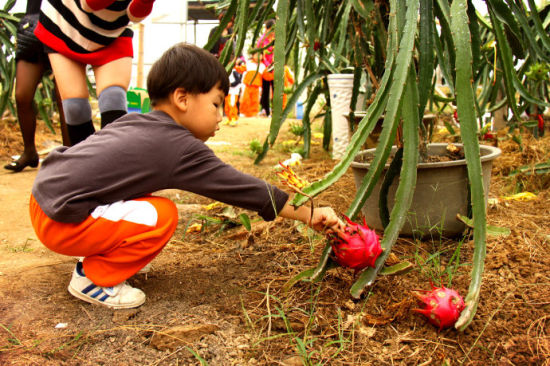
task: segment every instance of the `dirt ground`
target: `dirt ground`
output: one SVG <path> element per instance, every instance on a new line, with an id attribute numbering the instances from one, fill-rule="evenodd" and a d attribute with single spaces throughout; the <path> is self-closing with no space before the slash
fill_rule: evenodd
<path id="1" fill-rule="evenodd" d="M 550 246 L 550 186 L 548 174 L 507 177 L 510 172 L 523 165 L 550 161 L 550 136 L 536 141 L 525 134 L 523 152 L 505 136 L 499 144 L 504 153 L 494 165 L 490 197 L 494 199 L 488 209 L 489 224 L 512 229 L 508 237 L 488 237 L 486 264 L 479 307 L 474 321 L 463 333 L 452 329 L 439 331 L 411 309 L 418 305 L 410 292 L 415 289 L 428 289 L 430 280 L 448 282 L 463 295 L 467 293 L 473 246 L 469 237 L 463 240 L 438 239 L 422 241 L 400 237 L 393 251 L 399 260 L 407 260 L 415 265 L 409 273 L 392 276 L 381 276 L 359 301 L 352 301 L 348 291 L 354 280 L 354 272 L 341 268 L 333 269 L 317 284 L 301 282 L 288 289 L 283 286 L 296 274 L 315 265 L 325 243 L 321 236 L 309 234 L 293 222 L 278 220 L 265 224 L 252 213 L 235 208 L 205 209 L 211 200 L 180 191 L 161 191 L 161 195 L 172 198 L 180 209 L 180 225 L 166 248 L 153 262 L 150 273 L 137 275 L 129 282 L 147 293 L 147 302 L 138 309 L 116 311 L 82 302 L 67 293 L 67 287 L 76 259 L 49 252 L 36 238 L 28 217 L 28 197 L 37 169 L 29 169 L 16 175 L 0 169 L 0 365 L 7 365 L 449 365 L 550 365 Z M 224 126 L 210 144 L 220 157 L 238 168 L 275 183 L 272 166 L 291 155 L 283 146 L 291 145 L 292 135 L 283 134 L 261 165 L 253 165 L 247 144 L 255 138 L 263 142 L 269 127 L 269 119 L 242 119 L 237 127 Z M 344 213 L 355 193 L 352 175 L 348 173 L 314 201 L 319 205 L 329 205 Z M 323 176 L 335 164 L 315 140 L 312 159 L 295 168 L 298 174 L 312 181 Z M 0 123 L 0 153 L 2 165 L 21 148 L 17 125 L 6 119 Z M 239 226 L 216 224 L 213 219 L 223 220 L 242 213 L 248 214 L 252 220 L 251 232 Z M 42 127 L 38 135 L 40 149 L 47 150 L 61 141 Z M 515 188 L 536 193 L 535 200 L 523 201 L 501 199 L 514 192 Z M 188 225 L 203 222 L 204 232 L 186 233 Z M 450 259 L 461 244 L 459 266 Z"/>

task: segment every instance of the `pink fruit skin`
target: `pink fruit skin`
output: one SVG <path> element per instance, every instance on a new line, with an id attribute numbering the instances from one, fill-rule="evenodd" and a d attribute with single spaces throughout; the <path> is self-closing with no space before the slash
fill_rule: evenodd
<path id="1" fill-rule="evenodd" d="M 453 289 L 443 287 L 439 288 L 432 285 L 432 290 L 427 292 L 423 295 L 416 293 L 413 294 L 423 303 L 424 307 L 421 309 L 412 309 L 426 316 L 429 322 L 436 326 L 441 330 L 445 328 L 452 327 L 456 322 L 465 306 L 463 298 Z"/>
<path id="2" fill-rule="evenodd" d="M 348 217 L 344 216 L 348 224 L 343 232 L 331 236 L 331 243 L 335 260 L 339 265 L 359 271 L 368 266 L 374 267 L 376 260 L 382 251 L 378 235 L 373 230 L 369 229 L 365 222 L 362 225 L 352 222 Z"/>

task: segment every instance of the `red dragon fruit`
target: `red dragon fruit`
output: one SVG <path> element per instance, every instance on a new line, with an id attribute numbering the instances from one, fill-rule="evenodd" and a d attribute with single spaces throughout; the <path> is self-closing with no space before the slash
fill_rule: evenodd
<path id="1" fill-rule="evenodd" d="M 353 269 L 357 272 L 368 266 L 374 267 L 376 260 L 382 251 L 378 235 L 371 228 L 370 230 L 363 219 L 363 225 L 355 223 L 345 216 L 344 216 L 348 224 L 344 230 L 335 234 L 331 234 L 330 240 L 334 255 L 335 260 L 339 265 Z"/>
<path id="2" fill-rule="evenodd" d="M 441 330 L 445 328 L 452 327 L 456 322 L 465 306 L 464 300 L 458 293 L 456 290 L 443 287 L 437 288 L 432 283 L 432 291 L 424 290 L 423 289 L 424 295 L 414 292 L 412 293 L 425 305 L 423 309 L 412 309 L 426 316 L 429 322 L 436 326 Z"/>

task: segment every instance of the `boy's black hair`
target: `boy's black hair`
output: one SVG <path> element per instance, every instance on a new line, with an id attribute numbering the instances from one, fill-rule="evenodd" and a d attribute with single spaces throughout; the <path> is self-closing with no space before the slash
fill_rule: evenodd
<path id="1" fill-rule="evenodd" d="M 147 88 L 150 99 L 153 106 L 165 99 L 174 91 L 178 88 L 182 88 L 192 94 L 198 94 L 207 93 L 218 84 L 219 87 L 227 96 L 229 88 L 229 84 L 228 75 L 225 69 L 215 57 L 207 51 L 194 45 L 184 43 L 180 43 L 173 46 L 164 53 L 153 65 L 147 77 Z"/>

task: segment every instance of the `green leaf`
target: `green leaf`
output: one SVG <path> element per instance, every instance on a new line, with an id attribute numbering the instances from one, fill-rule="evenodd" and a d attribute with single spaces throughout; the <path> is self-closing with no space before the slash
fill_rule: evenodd
<path id="1" fill-rule="evenodd" d="M 379 214 L 383 228 L 385 229 L 389 223 L 389 214 L 388 203 L 387 201 L 389 189 L 393 182 L 395 177 L 399 175 L 402 166 L 402 162 L 403 148 L 399 148 L 395 154 L 393 159 L 386 173 L 383 181 L 380 188 L 379 197 Z"/>
<path id="2" fill-rule="evenodd" d="M 366 20 L 370 20 L 370 14 L 374 9 L 374 4 L 372 0 L 361 0 L 363 1 L 356 0 L 352 0 L 353 7 L 357 13 Z"/>
<path id="3" fill-rule="evenodd" d="M 304 130 L 303 141 L 304 139 L 304 158 L 308 158 L 310 153 L 311 139 L 311 131 L 310 114 L 312 109 L 318 98 L 322 90 L 322 86 L 317 84 L 312 91 L 307 101 L 307 104 L 303 114 L 302 123 Z"/>
<path id="4" fill-rule="evenodd" d="M 492 7 L 488 6 L 489 13 L 497 42 L 498 48 L 498 56 L 501 61 L 506 89 L 509 105 L 518 121 L 521 120 L 520 114 L 516 102 L 515 93 L 517 92 L 528 101 L 543 106 L 550 106 L 550 104 L 541 100 L 535 98 L 527 91 L 518 78 L 515 69 L 511 50 L 503 31 L 501 25 L 495 15 Z"/>
<path id="5" fill-rule="evenodd" d="M 238 21 L 235 33 L 238 41 L 236 49 L 234 53 L 232 62 L 226 66 L 226 69 L 229 73 L 233 68 L 237 59 L 242 52 L 246 38 L 247 30 L 248 32 L 249 20 L 248 12 L 249 10 L 249 0 L 240 0 L 240 6 L 238 9 L 236 20 Z M 226 51 L 225 48 L 230 49 L 232 47 L 224 47 L 224 51 Z"/>
<path id="6" fill-rule="evenodd" d="M 325 151 L 329 150 L 332 132 L 332 117 L 329 91 L 328 88 L 324 88 L 324 92 L 326 103 L 326 109 L 323 121 L 323 140 L 322 144 Z M 307 198 L 303 196 L 299 198 Z M 297 197 L 295 197 L 295 202 Z M 301 203 L 305 202 L 305 200 Z"/>
<path id="7" fill-rule="evenodd" d="M 504 1 L 500 0 L 486 0 L 492 8 L 496 17 L 500 20 L 499 24 L 505 24 L 511 32 L 511 35 L 516 39 L 512 42 L 519 42 L 519 40 L 523 38 L 518 24 L 509 6 Z M 521 57 L 520 54 L 515 54 L 519 57 Z M 520 53 L 524 53 L 522 49 Z"/>
<path id="8" fill-rule="evenodd" d="M 381 269 L 380 272 L 381 275 L 399 275 L 407 273 L 413 268 L 413 264 L 407 261 L 406 261 L 390 266 L 386 266 Z"/>
<path id="9" fill-rule="evenodd" d="M 307 87 L 313 83 L 323 75 L 320 74 L 311 74 L 299 85 L 297 86 L 295 91 L 289 99 L 286 107 L 282 114 L 277 121 L 275 118 L 275 110 L 273 113 L 274 115 L 271 122 L 270 127 L 270 132 L 265 141 L 264 146 L 262 153 L 258 155 L 253 164 L 259 164 L 266 154 L 268 150 L 270 145 L 272 145 L 271 140 L 273 135 L 273 144 L 275 140 L 281 127 L 282 123 L 290 112 L 298 100 L 300 96 Z M 281 97 L 281 104 L 282 102 L 282 95 Z"/>
<path id="10" fill-rule="evenodd" d="M 454 65 L 455 61 L 455 48 L 453 44 L 452 37 L 452 33 L 450 27 L 450 14 L 449 4 L 448 0 L 435 0 L 434 12 L 440 21 L 441 43 L 444 52 L 446 52 L 446 56 L 439 60 L 441 64 L 443 60 L 450 65 Z M 450 68 L 450 73 L 446 76 L 452 77 L 452 79 L 447 79 L 447 83 L 453 84 L 454 78 L 453 68 Z M 433 24 L 435 31 L 435 21 Z"/>
<path id="11" fill-rule="evenodd" d="M 411 205 L 417 178 L 418 151 L 419 141 L 418 130 L 420 121 L 418 111 L 418 94 L 416 80 L 416 75 L 413 65 L 409 66 L 409 75 L 406 82 L 403 103 L 403 107 L 401 112 L 403 120 L 403 161 L 401 170 L 399 184 L 395 196 L 395 203 L 390 216 L 390 221 L 384 232 L 381 243 L 383 251 L 377 259 L 374 268 L 369 268 L 361 273 L 359 277 L 352 286 L 350 292 L 354 298 L 359 298 L 363 292 L 364 288 L 373 284 L 377 274 L 381 270 L 397 239 L 400 231 L 406 219 L 406 214 Z M 411 11 L 416 15 L 418 9 L 411 6 L 407 12 L 409 16 Z"/>
<path id="12" fill-rule="evenodd" d="M 432 24 L 432 30 L 435 50 L 437 57 L 438 64 L 440 67 L 441 72 L 445 80 L 449 87 L 451 94 L 454 95 L 454 81 L 451 74 L 451 63 L 450 58 L 446 57 L 445 56 L 442 42 L 437 32 L 437 30 L 434 24 Z M 433 96 L 437 96 L 437 94 Z"/>
<path id="13" fill-rule="evenodd" d="M 222 18 L 218 27 L 212 36 L 203 48 L 206 50 L 210 50 L 213 46 L 215 42 L 219 39 L 222 33 L 227 26 L 227 25 L 232 19 L 235 15 L 238 6 L 239 0 L 232 0 L 226 12 Z"/>
<path id="14" fill-rule="evenodd" d="M 243 213 L 239 215 L 239 217 L 240 221 L 245 228 L 249 231 L 251 230 L 251 224 L 250 219 L 248 215 L 244 213 Z"/>
<path id="15" fill-rule="evenodd" d="M 15 21 L 10 21 L 6 19 L 0 19 L 0 21 L 1 25 L 5 27 L 9 32 L 11 35 L 11 36 L 15 38 L 17 34 L 17 26 Z M 1 26 L 0 28 L 1 30 Z"/>
<path id="16" fill-rule="evenodd" d="M 487 235 L 489 236 L 493 236 L 497 237 L 502 236 L 506 237 L 510 235 L 511 234 L 511 230 L 509 228 L 505 227 L 500 227 L 491 225 L 487 225 L 486 229 L 487 231 Z M 457 213 L 457 218 L 469 227 L 474 229 L 474 225 L 473 220 L 465 216 L 458 214 Z"/>
<path id="17" fill-rule="evenodd" d="M 420 118 L 422 118 L 430 94 L 432 90 L 431 88 L 434 69 L 434 35 L 432 30 L 433 24 L 433 0 L 420 0 L 420 19 L 418 41 L 418 52 L 419 56 L 418 61 L 418 72 L 419 108 Z"/>
<path id="18" fill-rule="evenodd" d="M 529 165 L 527 165 L 519 167 L 511 172 L 508 176 L 508 177 L 512 177 L 519 174 L 523 174 L 527 175 L 538 174 L 538 175 L 547 174 L 550 172 L 550 161 L 546 162 L 540 163 L 533 165 L 535 166 Z"/>
<path id="19" fill-rule="evenodd" d="M 550 55 L 542 50 L 539 46 L 536 38 L 537 34 L 536 32 L 537 31 L 533 32 L 529 24 L 523 5 L 521 3 L 521 9 L 515 2 L 508 0 L 507 2 L 515 17 L 521 26 L 523 33 L 527 38 L 526 46 L 530 47 L 534 52 L 537 56 L 543 59 L 547 62 L 550 62 Z"/>
<path id="20" fill-rule="evenodd" d="M 7 0 L 4 6 L 3 10 L 7 12 L 8 12 L 12 9 L 16 2 L 16 0 Z"/>
<path id="21" fill-rule="evenodd" d="M 282 287 L 282 292 L 286 293 L 297 283 L 301 281 L 308 281 L 315 270 L 315 268 L 310 268 L 301 272 L 297 275 L 293 277 L 285 283 Z"/>
<path id="22" fill-rule="evenodd" d="M 537 33 L 546 50 L 550 50 L 550 38 L 548 35 L 548 31 L 544 28 L 546 28 L 542 23 L 539 16 L 536 5 L 534 0 L 528 0 L 528 2 L 530 13 L 530 17 L 534 24 Z M 550 19 L 547 15 L 547 21 Z"/>
<path id="23" fill-rule="evenodd" d="M 395 140 L 396 131 L 399 123 L 399 113 L 402 105 L 406 99 L 403 95 L 407 81 L 410 67 L 412 63 L 413 51 L 418 19 L 417 19 L 419 4 L 413 1 L 407 9 L 407 14 L 402 32 L 403 36 L 399 43 L 399 50 L 396 57 L 394 74 L 389 94 L 383 126 L 371 166 L 359 188 L 356 196 L 347 211 L 349 218 L 354 219 L 371 193 L 384 167 L 390 153 L 392 145 Z M 418 104 L 416 108 L 418 111 Z"/>
<path id="24" fill-rule="evenodd" d="M 457 329 L 464 330 L 474 317 L 478 305 L 486 250 L 486 211 L 483 185 L 480 152 L 477 136 L 477 127 L 474 103 L 475 95 L 472 85 L 472 57 L 466 0 L 454 0 L 451 9 L 453 39 L 457 50 L 456 65 L 456 80 L 457 110 L 458 118 L 461 122 L 461 136 L 464 146 L 465 160 L 466 160 L 471 192 L 472 211 L 474 220 L 474 246 L 473 265 L 469 290 L 465 300 L 466 306 L 455 326 Z"/>
<path id="25" fill-rule="evenodd" d="M 279 0 L 277 7 L 277 18 L 275 26 L 274 67 L 274 83 L 272 120 L 270 128 L 269 142 L 272 147 L 276 139 L 278 132 L 283 121 L 283 101 L 284 87 L 283 83 L 284 77 L 285 55 L 287 31 L 287 22 L 289 7 L 289 0 Z"/>

